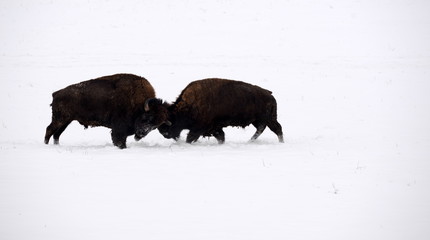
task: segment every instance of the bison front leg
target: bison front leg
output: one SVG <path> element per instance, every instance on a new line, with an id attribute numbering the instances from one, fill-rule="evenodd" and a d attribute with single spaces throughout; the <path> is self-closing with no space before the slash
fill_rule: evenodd
<path id="1" fill-rule="evenodd" d="M 144 137 L 141 137 L 135 134 L 134 137 L 135 141 L 139 141 Z"/>
<path id="2" fill-rule="evenodd" d="M 126 147 L 126 143 L 127 135 L 122 133 L 121 131 L 116 130 L 112 130 L 111 134 L 112 140 L 114 145 L 121 149 L 127 148 Z"/>
<path id="3" fill-rule="evenodd" d="M 216 130 L 213 134 L 213 135 L 217 140 L 219 144 L 223 144 L 225 141 L 225 134 L 222 129 L 220 129 Z"/>
<path id="4" fill-rule="evenodd" d="M 192 143 L 197 141 L 201 135 L 201 133 L 196 131 L 190 130 L 190 131 L 187 136 L 186 141 L 188 143 Z"/>

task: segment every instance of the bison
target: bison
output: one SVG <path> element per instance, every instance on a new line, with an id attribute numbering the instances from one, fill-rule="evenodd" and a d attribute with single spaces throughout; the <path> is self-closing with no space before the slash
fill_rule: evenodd
<path id="1" fill-rule="evenodd" d="M 283 142 L 283 134 L 281 125 L 277 122 L 277 104 L 272 92 L 257 86 L 249 84 L 244 82 L 224 79 L 211 78 L 192 82 L 183 90 L 177 99 L 173 104 L 164 103 L 159 99 L 152 99 L 147 102 L 146 109 L 149 109 L 144 115 L 143 120 L 146 124 L 154 127 L 157 126 L 160 133 L 166 138 L 178 139 L 183 129 L 190 129 L 186 139 L 186 143 L 193 143 L 201 136 L 207 137 L 214 136 L 221 145 L 225 140 L 225 134 L 222 129 L 228 126 L 232 126 L 245 127 L 251 124 L 255 126 L 257 130 L 250 140 L 254 140 L 258 138 L 267 126 L 278 136 L 279 142 Z M 168 119 L 164 119 L 165 115 Z"/>
<path id="2" fill-rule="evenodd" d="M 145 111 L 145 102 L 149 99 L 155 98 L 155 92 L 152 86 L 145 78 L 130 74 L 114 74 L 116 75 L 106 76 L 72 85 L 53 93 L 52 110 L 52 121 L 46 130 L 45 143 L 48 144 L 52 134 L 54 139 L 54 144 L 58 144 L 60 136 L 70 123 L 75 119 L 86 128 L 90 127 L 103 126 L 112 129 L 111 134 L 112 140 L 114 145 L 120 148 L 126 148 L 126 137 L 135 134 L 136 141 L 146 136 L 149 131 L 142 122 L 142 115 Z"/>

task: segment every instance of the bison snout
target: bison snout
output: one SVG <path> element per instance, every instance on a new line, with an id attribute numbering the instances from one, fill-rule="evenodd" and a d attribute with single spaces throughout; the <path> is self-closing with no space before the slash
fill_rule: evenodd
<path id="1" fill-rule="evenodd" d="M 148 126 L 146 127 L 142 127 L 144 128 L 137 129 L 135 134 L 139 137 L 141 138 L 145 137 L 148 133 L 155 129 L 157 127 Z"/>

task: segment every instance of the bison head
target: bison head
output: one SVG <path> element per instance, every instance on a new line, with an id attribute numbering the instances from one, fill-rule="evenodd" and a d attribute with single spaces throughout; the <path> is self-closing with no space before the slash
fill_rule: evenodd
<path id="1" fill-rule="evenodd" d="M 135 119 L 135 135 L 136 141 L 144 137 L 151 131 L 157 128 L 162 125 L 171 125 L 171 123 L 168 119 L 168 112 L 167 108 L 168 104 L 167 103 L 163 103 L 161 99 L 152 98 L 145 101 L 143 113 Z"/>
<path id="2" fill-rule="evenodd" d="M 171 105 L 168 109 L 169 115 L 168 119 L 170 123 L 171 124 L 163 124 L 158 127 L 159 133 L 165 137 L 165 138 L 177 140 L 179 139 L 181 131 L 186 128 L 186 125 L 184 125 L 184 119 L 187 119 L 182 115 L 178 115 L 175 108 L 176 107 L 175 105 Z"/>
<path id="3" fill-rule="evenodd" d="M 178 140 L 182 129 L 177 129 L 179 128 L 172 127 L 172 125 L 162 124 L 162 125 L 158 127 L 159 132 L 166 138 L 170 139 L 173 138 L 173 139 Z"/>

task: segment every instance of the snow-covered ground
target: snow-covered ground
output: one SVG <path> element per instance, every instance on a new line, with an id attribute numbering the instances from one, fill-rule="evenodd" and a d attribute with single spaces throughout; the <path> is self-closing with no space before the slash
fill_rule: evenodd
<path id="1" fill-rule="evenodd" d="M 0 239 L 200 239 L 430 239 L 430 3 L 430 1 L 394 1 L 293 0 L 289 1 L 83 1 L 5 0 L 0 3 Z M 70 84 L 120 72 L 132 73 L 143 76 L 151 82 L 160 98 L 172 101 L 190 81 L 210 77 L 220 77 L 241 80 L 272 90 L 278 102 L 278 118 L 283 127 L 286 142 L 282 145 L 268 128 L 256 142 L 248 142 L 255 130 L 252 126 L 245 129 L 226 128 L 226 144 L 219 146 L 214 138 L 203 138 L 191 145 L 184 143 L 185 131 L 180 142 L 164 139 L 156 130 L 139 142 L 128 139 L 129 148 L 121 150 L 112 145 L 109 128 L 84 128 L 73 122 L 62 135 L 59 146 L 43 144 L 43 138 L 51 117 L 51 93 Z"/>

